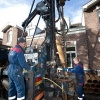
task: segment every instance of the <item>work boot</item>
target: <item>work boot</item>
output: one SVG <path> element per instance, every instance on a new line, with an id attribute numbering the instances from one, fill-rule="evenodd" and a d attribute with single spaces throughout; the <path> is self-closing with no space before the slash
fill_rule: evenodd
<path id="1" fill-rule="evenodd" d="M 83 100 L 86 100 L 85 96 L 84 95 Z"/>
<path id="2" fill-rule="evenodd" d="M 83 100 L 86 100 L 84 93 L 83 96 L 82 94 Z"/>

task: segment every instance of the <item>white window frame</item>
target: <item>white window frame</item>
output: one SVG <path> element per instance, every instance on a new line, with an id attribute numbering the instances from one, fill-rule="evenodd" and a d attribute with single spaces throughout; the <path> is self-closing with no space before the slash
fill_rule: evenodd
<path id="1" fill-rule="evenodd" d="M 75 47 L 75 51 L 66 51 L 66 55 L 70 54 L 70 57 L 72 57 L 72 53 L 75 53 L 75 58 L 77 56 L 76 43 L 76 41 L 65 41 L 68 42 L 73 42 L 75 44 L 73 45 L 68 46 L 70 45 L 67 46 L 66 44 L 66 48 L 69 47 Z M 73 68 L 73 58 L 70 58 L 71 63 L 69 67 L 68 65 L 69 68 Z M 66 59 L 68 59 L 67 57 Z"/>
<path id="2" fill-rule="evenodd" d="M 34 32 L 34 28 L 31 28 L 30 27 L 28 36 L 33 36 Z"/>
<path id="3" fill-rule="evenodd" d="M 12 35 L 13 33 L 11 29 L 9 32 L 8 30 L 7 37 L 7 42 L 9 45 L 12 41 Z"/>
<path id="4" fill-rule="evenodd" d="M 99 30 L 100 28 L 100 10 L 98 10 L 98 14 L 99 26 Z"/>

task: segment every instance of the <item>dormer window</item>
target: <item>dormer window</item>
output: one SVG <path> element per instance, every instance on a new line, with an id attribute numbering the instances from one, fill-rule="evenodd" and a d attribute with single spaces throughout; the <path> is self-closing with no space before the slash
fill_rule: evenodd
<path id="1" fill-rule="evenodd" d="M 37 27 L 37 30 L 36 27 L 37 26 L 31 26 L 33 27 L 29 27 L 28 30 L 28 36 L 33 36 L 34 32 L 35 32 L 35 35 L 37 35 L 41 33 L 43 31 L 41 29 Z M 34 31 L 36 30 L 36 32 Z"/>
<path id="2" fill-rule="evenodd" d="M 11 43 L 12 41 L 12 31 L 9 31 L 7 35 L 7 43 Z"/>
<path id="3" fill-rule="evenodd" d="M 34 28 L 30 28 L 32 29 L 29 29 L 29 33 L 28 36 L 33 36 L 34 32 Z"/>

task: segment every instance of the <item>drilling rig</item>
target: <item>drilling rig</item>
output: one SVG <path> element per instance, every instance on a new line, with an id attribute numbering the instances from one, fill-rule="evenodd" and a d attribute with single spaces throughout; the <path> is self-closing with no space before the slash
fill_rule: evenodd
<path id="1" fill-rule="evenodd" d="M 28 99 L 41 100 L 41 98 L 43 98 L 47 100 L 57 98 L 55 99 L 59 98 L 63 100 L 68 100 L 67 94 L 68 94 L 69 83 L 73 82 L 71 81 L 73 80 L 68 78 L 68 73 L 66 76 L 63 68 L 66 67 L 67 67 L 66 60 L 65 39 L 65 35 L 66 35 L 68 31 L 68 27 L 66 22 L 64 18 L 64 15 L 63 8 L 65 4 L 66 0 L 42 0 L 37 4 L 35 9 L 32 12 L 32 8 L 34 4 L 34 0 L 28 17 L 25 21 L 24 21 L 22 25 L 25 33 L 26 28 L 36 15 L 39 15 L 39 17 L 36 28 L 38 25 L 40 18 L 42 17 L 46 25 L 45 31 L 46 35 L 45 39 L 41 46 L 42 47 L 37 48 L 36 52 L 34 52 L 34 48 L 32 48 L 32 44 L 36 30 L 35 28 L 35 31 L 29 47 L 27 47 L 25 56 L 27 62 L 32 68 L 33 69 L 31 73 L 29 73 L 29 81 L 30 79 L 29 85 L 30 89 L 28 91 Z M 59 19 L 55 20 L 55 9 L 57 7 L 58 14 L 58 18 Z M 59 20 L 60 22 L 60 29 L 58 30 L 55 26 L 55 25 Z M 58 34 L 61 36 L 61 40 L 55 36 Z M 57 63 L 60 62 L 59 64 Z M 34 85 L 33 83 L 34 80 Z M 57 53 L 58 51 L 58 55 Z"/>
<path id="2" fill-rule="evenodd" d="M 73 85 L 71 77 L 70 79 L 68 73 L 66 75 L 63 69 L 63 68 L 67 67 L 66 59 L 65 36 L 66 35 L 68 31 L 68 27 L 66 22 L 64 18 L 64 15 L 63 8 L 67 0 L 43 0 L 38 3 L 37 4 L 35 9 L 33 10 L 32 11 L 34 4 L 35 0 L 33 0 L 33 1 L 29 14 L 27 18 L 22 24 L 23 30 L 24 30 L 22 36 L 24 36 L 24 34 L 26 31 L 26 29 L 29 24 L 34 18 L 37 15 L 39 15 L 39 18 L 37 23 L 36 28 L 31 41 L 30 46 L 26 48 L 25 53 L 25 57 L 27 62 L 30 66 L 32 70 L 29 72 L 28 73 L 28 81 L 25 81 L 27 94 L 27 100 L 57 100 L 55 99 L 64 100 L 68 100 L 69 84 Z M 46 25 L 45 32 L 46 36 L 44 41 L 40 47 L 34 49 L 32 46 L 32 45 L 36 31 L 37 28 L 40 20 L 41 17 L 44 21 Z M 60 29 L 56 29 L 55 25 L 59 20 L 60 22 Z M 58 18 L 56 21 L 55 15 L 55 11 L 57 7 L 58 14 Z M 58 34 L 60 37 L 61 35 L 61 40 L 55 36 Z M 74 92 L 71 94 L 74 95 Z"/>

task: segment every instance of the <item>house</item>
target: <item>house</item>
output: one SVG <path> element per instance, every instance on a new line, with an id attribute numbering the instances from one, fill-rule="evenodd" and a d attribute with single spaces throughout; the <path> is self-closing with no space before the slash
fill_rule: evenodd
<path id="1" fill-rule="evenodd" d="M 12 46 L 12 47 L 17 43 L 17 39 L 21 36 L 23 32 L 22 28 L 18 27 L 20 26 L 9 24 L 8 22 L 7 26 L 6 24 L 2 30 L 3 34 L 3 39 L 2 43 L 3 45 Z"/>
<path id="2" fill-rule="evenodd" d="M 18 38 L 22 36 L 23 32 L 23 29 L 17 25 L 9 24 L 5 25 L 5 26 L 2 30 L 3 34 L 3 38 L 2 43 L 3 45 L 12 46 L 12 47 L 16 45 L 17 43 Z M 26 37 L 27 45 L 28 47 L 31 43 L 31 42 L 34 32 L 35 32 L 36 36 L 34 37 L 39 37 L 37 36 L 41 37 L 41 33 L 44 33 L 44 31 L 37 27 L 36 32 L 35 31 L 35 30 L 36 26 L 32 25 L 31 25 L 27 27 L 26 32 L 24 35 Z M 35 42 L 31 44 L 35 44 L 33 45 L 37 44 L 35 43 L 36 41 L 32 41 Z M 39 42 L 41 43 L 40 40 Z M 36 40 L 36 38 L 34 39 Z"/>
<path id="3" fill-rule="evenodd" d="M 84 65 L 84 69 L 100 69 L 99 65 L 100 61 L 100 0 L 90 0 L 89 2 L 82 6 L 83 11 L 84 25 L 82 23 L 72 24 L 74 25 L 69 25 L 70 21 L 67 21 L 68 23 L 69 30 L 64 39 L 65 39 L 66 57 L 67 66 L 69 67 L 73 67 L 73 59 L 76 55 L 77 56 L 80 58 Z M 28 47 L 29 46 L 31 45 L 32 47 L 36 48 L 42 44 L 45 39 L 45 31 L 38 28 L 36 29 L 36 26 L 32 25 L 31 25 L 29 26 L 28 26 L 26 30 L 27 30 L 26 39 Z M 4 34 L 2 44 L 6 45 L 13 46 L 17 43 L 17 39 L 21 36 L 23 31 L 19 26 L 15 25 L 9 25 L 9 24 L 5 26 L 2 31 Z M 59 35 L 56 36 L 61 40 L 61 36 Z M 35 31 L 35 28 L 36 30 L 35 36 L 34 34 L 34 39 L 32 39 Z"/>
<path id="4" fill-rule="evenodd" d="M 99 69 L 100 71 L 100 0 L 90 0 L 87 4 L 83 5 L 82 9 L 83 8 L 84 21 L 85 21 L 86 33 L 87 37 L 86 35 L 87 41 L 87 47 L 88 53 L 87 51 L 88 59 L 88 65 L 90 69 Z"/>
<path id="5" fill-rule="evenodd" d="M 70 23 L 68 23 L 66 24 L 68 24 L 69 28 L 69 32 L 66 35 L 65 42 L 66 46 L 65 44 L 66 51 L 65 54 L 66 52 L 67 61 L 67 65 L 68 67 L 72 67 L 74 65 L 73 63 L 73 59 L 75 56 L 79 56 L 82 60 L 84 64 L 84 66 L 88 67 L 88 57 L 87 52 L 88 52 L 87 48 L 86 35 L 86 30 L 84 25 L 83 27 L 81 23 L 80 23 L 72 25 L 69 25 L 71 23 L 69 21 L 66 21 Z M 40 47 L 38 46 L 42 46 L 41 45 L 45 39 L 46 33 L 45 35 L 45 31 L 40 29 L 37 27 L 37 30 L 36 27 L 37 26 L 32 25 L 28 26 L 26 30 L 27 32 L 26 40 L 27 42 L 27 46 L 31 46 L 30 45 L 35 48 Z M 22 31 L 23 31 L 19 26 L 9 25 L 10 24 L 6 25 L 2 30 L 3 34 L 3 40 L 2 44 L 4 45 L 13 46 L 17 43 L 17 38 L 18 38 L 22 35 Z M 32 40 L 34 32 L 35 32 L 35 30 L 36 28 L 36 35 L 34 35 L 34 39 Z M 57 38 L 58 36 L 61 40 L 61 36 L 57 34 Z"/>

